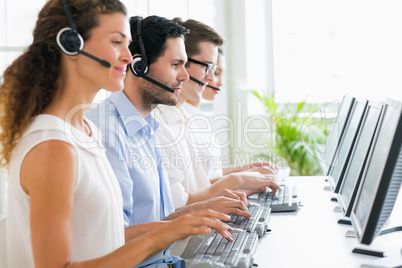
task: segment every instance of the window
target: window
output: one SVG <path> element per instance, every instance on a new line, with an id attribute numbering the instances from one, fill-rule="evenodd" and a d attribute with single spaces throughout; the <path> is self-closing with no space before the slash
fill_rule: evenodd
<path id="1" fill-rule="evenodd" d="M 2 74 L 8 65 L 21 54 L 28 44 L 32 43 L 32 32 L 34 27 L 38 12 L 45 2 L 45 0 L 36 0 L 24 1 L 23 5 L 20 1 L 4 0 L 0 0 L 0 72 Z M 6 194 L 7 190 L 6 175 L 6 171 L 0 168 L 0 218 L 6 215 Z"/>
<path id="2" fill-rule="evenodd" d="M 375 0 L 330 1 L 312 0 L 301 1 L 293 0 L 272 0 L 273 32 L 274 73 L 276 96 L 279 101 L 287 101 L 296 102 L 306 99 L 310 102 L 328 102 L 336 100 L 346 92 L 353 95 L 375 100 L 382 101 L 387 97 L 402 99 L 402 49 L 402 37 L 400 30 L 402 23 L 402 2 L 398 0 L 387 0 L 383 1 Z"/>
<path id="3" fill-rule="evenodd" d="M 45 0 L 37 0 L 25 1 L 23 5 L 20 1 L 0 0 L 0 55 L 0 72 L 3 73 L 4 69 L 17 57 L 22 53 L 26 46 L 32 42 L 32 32 L 34 27 L 38 12 L 45 2 Z"/>

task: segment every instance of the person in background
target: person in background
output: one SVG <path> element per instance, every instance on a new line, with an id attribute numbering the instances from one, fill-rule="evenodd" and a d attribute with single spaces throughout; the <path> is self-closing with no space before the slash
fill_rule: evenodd
<path id="1" fill-rule="evenodd" d="M 267 186 L 271 187 L 274 193 L 280 188 L 274 181 L 271 174 L 233 173 L 218 179 L 212 185 L 204 168 L 203 155 L 199 148 L 200 140 L 187 128 L 190 118 L 182 106 L 189 99 L 199 102 L 206 85 L 214 80 L 214 75 L 218 54 L 218 48 L 224 43 L 223 39 L 215 30 L 201 22 L 190 19 L 184 22 L 179 18 L 175 18 L 174 21 L 191 31 L 185 38 L 185 46 L 188 60 L 185 66 L 190 79 L 184 83 L 175 106 L 158 105 L 154 110 L 155 118 L 161 124 L 156 132 L 166 163 L 174 204 L 176 208 L 206 200 L 212 197 L 224 189 L 235 190 L 260 191 Z"/>
<path id="2" fill-rule="evenodd" d="M 187 60 L 184 44 L 184 39 L 188 32 L 185 28 L 165 18 L 157 16 L 149 16 L 145 18 L 136 16 L 129 19 L 132 41 L 129 46 L 133 59 L 125 79 L 123 91 L 114 92 L 105 100 L 87 111 L 86 116 L 92 120 L 101 130 L 107 157 L 119 181 L 123 197 L 124 224 L 126 227 L 163 220 L 171 220 L 189 212 L 209 208 L 230 214 L 236 214 L 248 217 L 252 216 L 247 211 L 244 194 L 224 190 L 215 198 L 183 208 L 176 212 L 173 205 L 169 184 L 163 165 L 164 160 L 157 145 L 158 141 L 154 133 L 158 128 L 158 123 L 150 113 L 159 104 L 175 105 L 183 82 L 189 78 L 184 66 Z M 181 259 L 171 254 L 169 247 L 141 263 L 139 266 L 162 265 L 168 263 L 173 263 L 177 266 L 181 263 Z M 225 237 L 231 239 L 230 234 L 226 232 Z"/>
<path id="3" fill-rule="evenodd" d="M 196 131 L 195 135 L 198 135 L 200 140 L 204 140 L 208 145 L 198 149 L 203 153 L 204 162 L 204 166 L 208 179 L 212 181 L 223 176 L 223 170 L 227 169 L 222 167 L 220 164 L 213 164 L 216 163 L 220 163 L 221 153 L 220 148 L 211 142 L 212 130 L 209 119 L 203 115 L 200 108 L 201 100 L 197 100 L 187 99 L 185 103 L 183 103 L 183 108 L 192 120 L 191 127 L 197 130 L 202 129 L 206 131 Z M 218 52 L 217 67 L 214 73 L 214 80 L 209 82 L 202 93 L 202 98 L 208 101 L 214 101 L 221 88 L 223 85 L 223 76 L 226 66 L 225 58 L 221 47 L 219 47 Z"/>
<path id="4" fill-rule="evenodd" d="M 216 97 L 216 96 L 222 88 L 224 84 L 223 83 L 223 75 L 226 69 L 226 60 L 223 51 L 222 47 L 218 47 L 218 56 L 217 60 L 216 69 L 214 73 L 214 80 L 208 83 L 202 93 L 202 98 L 205 100 L 210 101 L 214 101 Z M 190 99 L 187 99 L 185 104 L 184 105 L 185 107 L 189 107 L 189 103 L 190 104 L 195 107 L 199 108 L 201 103 L 201 101 L 194 101 Z"/>
<path id="5" fill-rule="evenodd" d="M 162 250 L 175 241 L 189 235 L 209 232 L 211 227 L 226 236 L 230 228 L 217 220 L 229 220 L 229 216 L 208 209 L 185 215 L 170 222 L 159 222 L 124 230 L 121 191 L 114 173 L 105 155 L 97 127 L 83 116 L 99 89 L 103 88 L 113 92 L 122 90 L 127 67 L 132 60 L 128 47 L 130 36 L 124 4 L 116 0 L 48 0 L 39 13 L 33 36 L 33 44 L 6 69 L 0 86 L 1 164 L 7 166 L 9 174 L 7 232 L 8 267 L 134 267 L 143 260 Z"/>
<path id="6" fill-rule="evenodd" d="M 201 104 L 201 100 L 197 101 L 190 99 L 186 99 L 186 101 L 183 105 L 183 108 L 187 113 L 191 119 L 191 123 L 190 128 L 195 130 L 193 134 L 198 136 L 198 140 L 203 141 L 203 144 L 208 144 L 208 146 L 200 146 L 199 150 L 202 152 L 204 165 L 209 180 L 213 183 L 223 176 L 236 172 L 247 171 L 256 171 L 266 175 L 276 169 L 275 165 L 269 162 L 257 162 L 246 165 L 228 167 L 224 167 L 220 164 L 221 152 L 219 146 L 214 146 L 212 139 L 212 130 L 209 119 L 203 114 L 200 108 Z M 218 47 L 218 54 L 217 67 L 214 75 L 215 79 L 207 84 L 204 91 L 202 93 L 202 99 L 213 102 L 223 86 L 223 74 L 226 68 L 226 60 L 222 48 Z"/>

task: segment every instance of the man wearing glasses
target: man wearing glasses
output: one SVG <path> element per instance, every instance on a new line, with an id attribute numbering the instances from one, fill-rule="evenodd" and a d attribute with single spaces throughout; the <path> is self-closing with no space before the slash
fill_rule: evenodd
<path id="1" fill-rule="evenodd" d="M 201 140 L 197 134 L 203 131 L 202 129 L 191 129 L 191 119 L 182 107 L 186 100 L 201 101 L 203 91 L 206 85 L 214 80 L 214 75 L 218 54 L 218 47 L 223 44 L 223 38 L 212 28 L 198 21 L 190 19 L 184 22 L 175 17 L 174 21 L 191 31 L 185 38 L 185 46 L 188 60 L 185 66 L 190 79 L 184 82 L 176 106 L 159 105 L 154 111 L 155 117 L 160 124 L 156 133 L 163 153 L 163 164 L 168 174 L 173 202 L 176 209 L 211 198 L 224 189 L 235 190 L 246 190 L 255 191 L 260 190 L 268 186 L 272 188 L 274 192 L 279 188 L 274 182 L 271 176 L 262 174 L 254 175 L 234 173 L 215 180 L 213 184 L 209 181 L 205 167 L 207 163 L 201 150 L 203 146 L 211 146 L 211 144 L 205 144 L 205 139 Z M 221 165 L 217 158 L 214 164 Z M 212 130 L 206 128 L 203 132 Z M 202 145 L 199 141 L 204 141 Z"/>
<path id="2" fill-rule="evenodd" d="M 163 154 L 166 168 L 170 182 L 171 191 L 174 205 L 177 208 L 213 197 L 217 192 L 209 194 L 208 192 L 198 190 L 209 188 L 210 184 L 201 163 L 197 165 L 193 156 L 198 152 L 192 148 L 187 143 L 187 137 L 188 132 L 185 131 L 185 123 L 188 118 L 182 108 L 187 99 L 196 100 L 201 100 L 203 91 L 208 82 L 213 81 L 216 67 L 218 52 L 218 47 L 223 44 L 223 38 L 212 28 L 200 22 L 193 20 L 188 20 L 185 27 L 191 31 L 185 38 L 185 43 L 188 60 L 185 66 L 186 70 L 189 75 L 189 80 L 184 82 L 180 93 L 178 97 L 178 103 L 174 106 L 170 106 L 160 105 L 154 110 L 156 119 L 160 124 L 157 134 Z M 185 24 L 179 18 L 175 18 L 174 21 L 181 25 Z"/>

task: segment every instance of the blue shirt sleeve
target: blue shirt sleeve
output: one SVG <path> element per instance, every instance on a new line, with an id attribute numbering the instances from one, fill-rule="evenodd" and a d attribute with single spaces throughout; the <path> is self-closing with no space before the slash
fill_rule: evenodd
<path id="1" fill-rule="evenodd" d="M 115 173 L 121 188 L 123 200 L 124 224 L 125 227 L 131 226 L 130 225 L 129 219 L 133 212 L 133 198 L 132 194 L 133 190 L 133 182 L 130 176 L 125 159 L 122 153 L 122 150 L 119 150 L 120 146 L 117 148 L 113 146 L 108 146 L 106 150 L 106 154 L 109 161 Z"/>

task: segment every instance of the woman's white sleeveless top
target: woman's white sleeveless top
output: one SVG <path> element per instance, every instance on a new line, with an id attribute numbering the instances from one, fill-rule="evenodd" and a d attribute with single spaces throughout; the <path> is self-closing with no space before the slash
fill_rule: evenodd
<path id="1" fill-rule="evenodd" d="M 116 177 L 107 159 L 101 142 L 100 131 L 92 122 L 86 120 L 91 130 L 91 137 L 57 117 L 50 115 L 38 115 L 22 136 L 14 150 L 9 167 L 8 205 L 7 216 L 7 243 L 8 267 L 34 267 L 31 241 L 30 218 L 30 198 L 23 190 L 20 183 L 20 170 L 22 162 L 29 151 L 40 143 L 51 140 L 59 140 L 71 144 L 76 151 L 78 160 L 78 168 L 77 181 L 74 193 L 74 200 L 72 216 L 72 248 L 71 261 L 78 261 L 100 257 L 113 251 L 124 244 L 123 209 L 121 191 Z"/>

